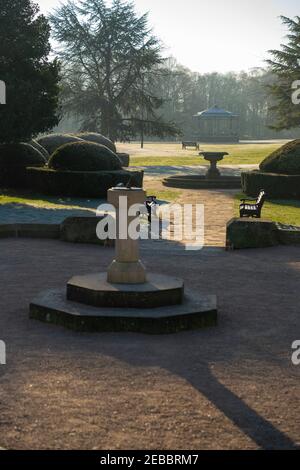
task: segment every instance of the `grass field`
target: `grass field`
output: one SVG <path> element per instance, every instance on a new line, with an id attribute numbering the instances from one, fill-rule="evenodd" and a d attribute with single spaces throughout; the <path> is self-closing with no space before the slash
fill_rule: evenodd
<path id="1" fill-rule="evenodd" d="M 158 200 L 168 202 L 173 202 L 181 196 L 182 192 L 183 191 L 177 190 L 167 190 L 169 189 L 164 190 L 160 190 L 148 188 L 147 189 L 146 191 L 148 196 L 154 195 L 156 196 Z"/>
<path id="2" fill-rule="evenodd" d="M 131 166 L 190 166 L 202 164 L 210 164 L 203 159 L 205 158 L 198 156 L 199 152 L 192 149 L 182 150 L 181 145 L 177 143 L 170 144 L 166 143 L 153 143 L 145 144 L 145 148 L 141 149 L 139 144 L 134 143 L 130 144 L 117 144 L 118 151 L 130 153 L 130 160 Z M 272 143 L 259 143 L 224 145 L 201 145 L 201 151 L 226 151 L 229 155 L 225 157 L 221 164 L 226 165 L 258 164 L 268 155 L 283 145 L 284 141 L 275 141 Z"/>
<path id="3" fill-rule="evenodd" d="M 23 191 L 18 194 L 17 191 L 11 190 L 9 191 L 3 191 L 0 195 L 0 207 L 8 204 L 25 205 L 42 209 L 83 209 L 81 208 L 90 209 L 96 209 L 98 204 L 100 204 L 101 200 L 93 199 L 89 200 L 85 198 L 64 198 L 47 196 L 28 191 Z M 181 190 L 159 190 L 150 187 L 146 189 L 147 195 L 156 195 L 158 200 L 169 202 L 176 200 L 181 194 Z"/>
<path id="4" fill-rule="evenodd" d="M 270 200 L 265 202 L 262 213 L 262 218 L 267 219 L 285 224 L 295 225 L 300 226 L 300 200 L 291 200 L 279 199 L 277 200 Z M 236 195 L 235 202 L 235 214 L 238 218 L 239 212 L 240 199 L 248 197 L 241 193 Z"/>
<path id="5" fill-rule="evenodd" d="M 0 192 L 0 207 L 8 204 L 25 205 L 37 208 L 54 209 L 82 209 L 83 206 L 88 209 L 96 204 L 87 199 L 75 198 L 67 198 L 53 197 L 36 193 L 29 191 L 24 190 L 19 192 L 15 190 L 8 190 Z"/>
<path id="6" fill-rule="evenodd" d="M 181 166 L 198 165 L 206 163 L 203 158 L 199 157 L 198 152 L 190 149 L 185 151 L 181 149 L 181 145 L 177 143 L 146 143 L 144 149 L 141 149 L 138 143 L 132 143 L 128 144 L 117 144 L 118 151 L 123 152 L 128 152 L 131 156 L 131 166 Z M 77 198 L 62 198 L 48 197 L 44 195 L 32 193 L 29 191 L 3 191 L 0 195 L 0 205 L 14 204 L 27 205 L 40 208 L 49 208 L 56 209 L 71 208 L 75 209 L 86 208 L 94 208 L 97 201 Z M 234 165 L 251 164 L 258 164 L 268 155 L 283 144 L 283 140 L 267 143 L 256 143 L 229 145 L 205 145 L 201 146 L 201 150 L 212 151 L 225 151 L 229 153 L 229 156 L 225 158 L 222 164 Z M 263 217 L 287 224 L 300 225 L 300 201 L 288 200 L 273 200 L 266 203 L 263 210 Z M 155 181 L 149 181 L 146 187 L 148 195 L 155 194 L 161 200 L 168 202 L 172 202 L 181 196 L 181 191 L 167 189 L 163 190 L 159 188 L 155 189 Z M 238 216 L 239 200 L 244 195 L 240 194 L 236 197 L 235 206 L 235 214 Z M 160 179 L 156 180 L 159 184 Z"/>

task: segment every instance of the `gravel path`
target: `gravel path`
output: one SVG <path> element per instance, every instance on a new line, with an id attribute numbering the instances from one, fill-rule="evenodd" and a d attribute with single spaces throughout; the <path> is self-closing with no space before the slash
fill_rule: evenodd
<path id="1" fill-rule="evenodd" d="M 204 242 L 205 246 L 216 247 L 225 247 L 226 243 L 226 224 L 234 215 L 234 197 L 238 190 L 198 190 L 174 189 L 178 192 L 178 196 L 174 202 L 181 204 L 194 204 L 192 205 L 201 204 L 204 206 Z M 149 174 L 145 176 L 144 184 L 146 189 L 151 187 L 151 192 L 165 191 L 171 189 L 165 187 L 160 179 Z M 183 238 L 182 243 L 175 244 L 164 241 L 158 241 L 163 247 L 174 250 L 174 248 L 183 249 L 185 244 L 190 244 L 187 240 Z M 193 232 L 195 229 L 195 222 L 193 225 Z"/>
<path id="2" fill-rule="evenodd" d="M 199 291 L 218 294 L 220 322 L 217 328 L 168 336 L 148 336 L 133 334 L 79 334 L 28 319 L 28 303 L 42 289 L 63 286 L 72 275 L 105 270 L 113 255 L 112 249 L 92 246 L 66 244 L 57 241 L 9 239 L 0 241 L 0 337 L 7 344 L 7 366 L 0 366 L 0 447 L 24 449 L 226 449 L 292 448 L 300 444 L 299 393 L 300 368 L 291 364 L 291 343 L 300 337 L 299 311 L 300 297 L 300 248 L 287 247 L 233 252 L 203 250 L 198 253 L 170 254 L 155 250 L 143 253 L 145 264 L 150 271 L 183 276 L 187 285 Z"/>
<path id="3" fill-rule="evenodd" d="M 176 165 L 170 166 L 157 166 L 153 165 L 151 166 L 146 166 L 130 167 L 137 169 L 142 169 L 147 177 L 154 177 L 158 178 L 161 177 L 165 178 L 170 176 L 179 175 L 189 174 L 196 175 L 204 175 L 208 172 L 209 165 L 185 166 Z M 219 165 L 218 167 L 220 171 L 223 176 L 240 176 L 242 171 L 249 170 L 254 170 L 258 168 L 258 165 Z"/>

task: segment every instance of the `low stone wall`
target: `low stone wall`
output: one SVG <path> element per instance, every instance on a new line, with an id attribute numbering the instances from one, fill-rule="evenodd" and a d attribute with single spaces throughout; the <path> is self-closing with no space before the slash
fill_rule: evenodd
<path id="1" fill-rule="evenodd" d="M 60 240 L 73 243 L 84 243 L 97 244 L 109 246 L 114 246 L 114 240 L 108 240 L 104 241 L 97 238 L 96 231 L 97 225 L 104 217 L 69 217 L 61 224 L 60 229 Z"/>
<path id="2" fill-rule="evenodd" d="M 300 227 L 297 227 L 280 224 L 272 221 L 260 219 L 234 218 L 227 223 L 226 236 L 226 249 L 262 248 L 280 245 L 300 245 Z"/>
<path id="3" fill-rule="evenodd" d="M 60 224 L 37 224 L 33 223 L 31 224 L 0 224 L 0 238 L 7 238 L 11 237 L 18 238 L 37 238 L 56 239 L 60 238 Z"/>
<path id="4" fill-rule="evenodd" d="M 10 224 L 4 224 L 0 225 L 0 238 L 35 238 L 58 239 L 66 242 L 77 243 L 97 244 L 101 245 L 110 246 L 114 246 L 114 240 L 99 240 L 96 235 L 96 228 L 98 223 L 103 217 L 90 217 L 69 217 L 64 220 L 62 224 Z"/>
<path id="5" fill-rule="evenodd" d="M 285 245 L 300 245 L 300 227 L 297 227 L 289 225 L 280 224 L 276 224 L 278 231 L 278 235 L 280 244 Z"/>
<path id="6" fill-rule="evenodd" d="M 114 246 L 114 240 L 99 240 L 96 235 L 96 228 L 98 223 L 103 217 L 90 216 L 84 217 L 68 217 L 60 224 L 0 224 L 0 238 L 33 238 L 56 239 L 66 242 L 77 243 L 97 244 L 107 246 Z M 259 219 L 245 219 L 233 218 L 227 223 L 226 232 L 226 249 L 262 248 L 280 245 L 300 245 L 300 227 L 281 224 L 267 220 Z"/>

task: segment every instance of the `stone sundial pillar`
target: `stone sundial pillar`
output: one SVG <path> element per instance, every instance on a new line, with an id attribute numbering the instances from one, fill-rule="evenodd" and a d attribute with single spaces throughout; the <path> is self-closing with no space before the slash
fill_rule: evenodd
<path id="1" fill-rule="evenodd" d="M 116 210 L 116 239 L 115 258 L 109 267 L 107 273 L 107 282 L 114 284 L 141 284 L 146 283 L 146 272 L 145 268 L 140 260 L 139 253 L 139 239 L 132 239 L 128 234 L 128 226 L 137 218 L 137 213 L 128 215 L 128 210 L 135 204 L 143 205 L 146 198 L 146 194 L 144 190 L 140 188 L 131 188 L 117 187 L 108 190 L 108 202 L 114 206 Z M 139 231 L 139 224 L 136 230 Z"/>

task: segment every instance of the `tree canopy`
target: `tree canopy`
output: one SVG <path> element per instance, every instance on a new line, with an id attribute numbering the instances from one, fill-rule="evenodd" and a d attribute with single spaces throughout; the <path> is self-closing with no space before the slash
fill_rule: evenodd
<path id="1" fill-rule="evenodd" d="M 57 112 L 59 89 L 58 85 L 59 75 L 59 66 L 56 60 L 49 60 L 50 45 L 49 41 L 50 29 L 47 19 L 43 15 L 39 15 L 39 7 L 29 0 L 1 0 L 0 19 L 0 79 L 6 83 L 6 104 L 0 106 L 0 142 L 10 142 L 27 141 L 40 132 L 48 131 L 59 122 Z"/>
<path id="2" fill-rule="evenodd" d="M 132 2 L 113 0 L 110 5 L 102 0 L 71 0 L 54 10 L 50 18 L 54 36 L 59 45 L 58 53 L 63 65 L 63 88 L 62 97 L 65 110 L 80 117 L 82 122 L 82 130 L 99 131 L 113 140 L 142 132 L 146 129 L 148 134 L 170 134 L 178 132 L 173 125 L 163 122 L 157 112 L 163 101 L 148 89 L 146 83 L 162 62 L 160 42 L 152 33 L 148 26 L 148 15 L 137 16 Z"/>
<path id="3" fill-rule="evenodd" d="M 294 103 L 292 99 L 293 89 L 293 83 L 300 80 L 300 17 L 298 16 L 294 19 L 281 16 L 283 23 L 288 27 L 289 31 L 287 44 L 283 44 L 280 50 L 270 50 L 273 58 L 267 61 L 270 66 L 272 71 L 276 77 L 276 81 L 269 87 L 271 94 L 275 98 L 275 103 L 272 109 L 275 115 L 275 121 L 272 128 L 279 129 L 289 129 L 299 127 L 300 123 L 300 104 Z"/>

